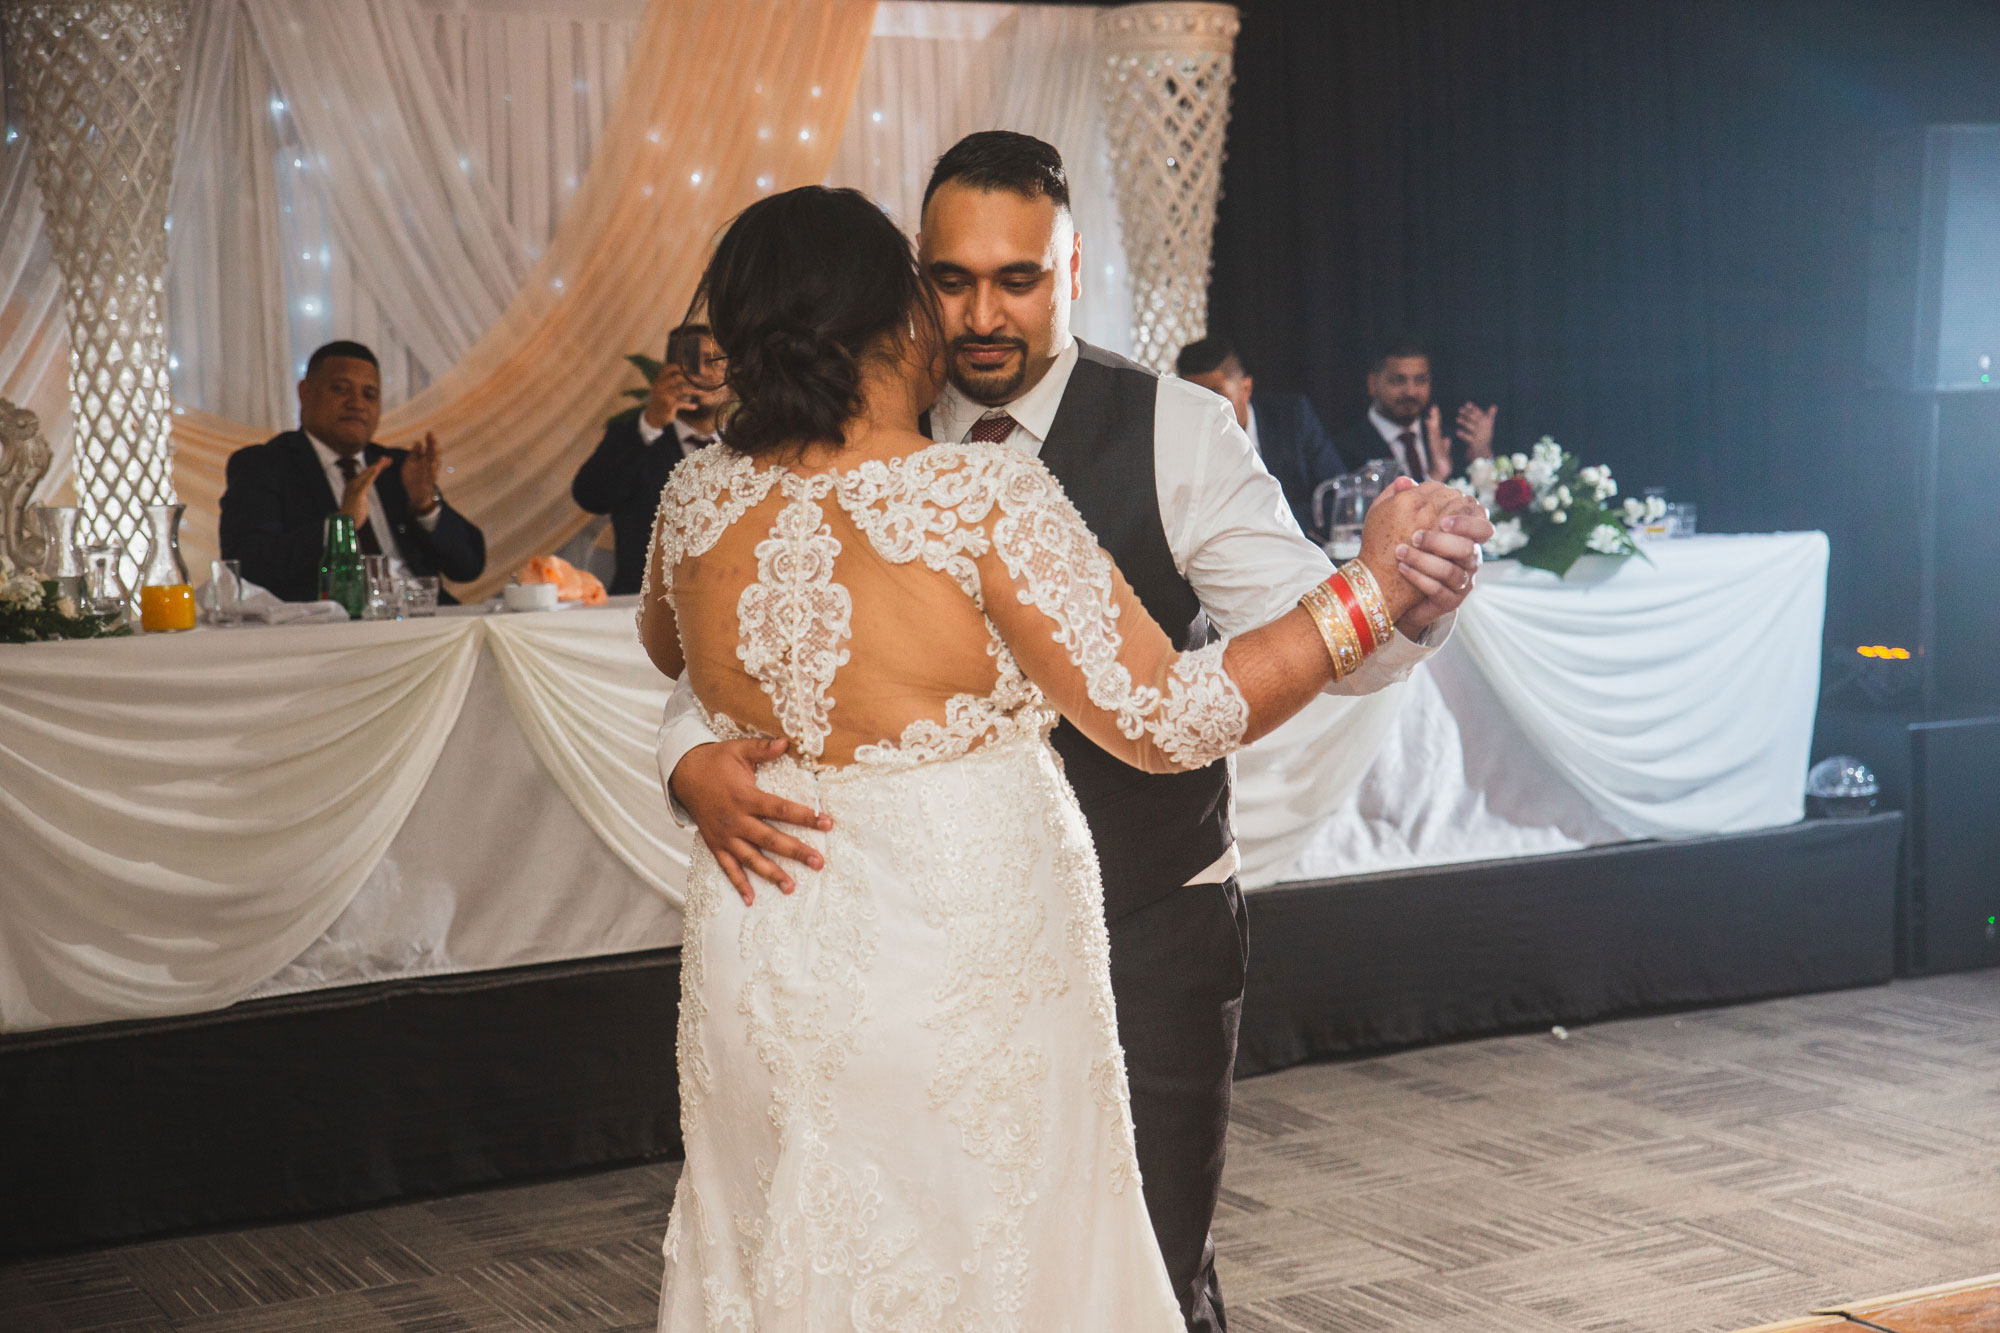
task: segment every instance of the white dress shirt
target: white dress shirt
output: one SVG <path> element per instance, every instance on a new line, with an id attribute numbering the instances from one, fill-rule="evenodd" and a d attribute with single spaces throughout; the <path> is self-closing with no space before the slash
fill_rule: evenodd
<path id="1" fill-rule="evenodd" d="M 698 449 L 716 441 L 716 435 L 701 435 L 678 416 L 671 421 L 683 457 L 689 456 Z M 665 433 L 665 427 L 652 426 L 642 414 L 637 422 L 637 429 L 642 443 L 650 446 Z"/>
<path id="2" fill-rule="evenodd" d="M 368 496 L 368 519 L 382 553 L 390 557 L 399 574 L 403 572 L 403 558 L 393 529 L 388 521 L 375 485 L 371 483 Z M 337 506 L 345 493 L 347 481 L 340 467 L 341 455 L 309 432 L 305 432 L 314 448 L 327 475 Z M 410 513 L 411 520 L 426 531 L 435 531 L 442 511 L 442 503 L 426 514 Z M 356 455 L 356 461 L 363 469 L 368 465 L 364 455 Z M 409 497 L 413 507 L 418 497 Z"/>
<path id="3" fill-rule="evenodd" d="M 1249 406 L 1246 413 L 1248 422 L 1244 425 L 1244 430 L 1254 449 L 1256 449 L 1261 457 L 1261 443 L 1254 406 Z"/>
<path id="4" fill-rule="evenodd" d="M 1423 423 L 1419 421 L 1406 426 L 1398 424 L 1380 413 L 1372 404 L 1368 413 L 1368 419 L 1391 449 L 1391 456 L 1401 464 L 1406 474 L 1414 478 L 1428 477 L 1427 445 Z M 1406 431 L 1412 432 L 1415 440 L 1414 450 L 1425 460 L 1423 467 L 1416 466 L 1417 460 L 1407 455 L 1400 437 Z"/>
<path id="5" fill-rule="evenodd" d="M 1301 596 L 1334 572 L 1326 553 L 1301 533 L 1278 482 L 1268 473 L 1228 402 L 1210 391 L 1177 378 L 1163 376 L 1158 383 L 1155 413 L 1155 477 L 1159 509 L 1172 558 L 1220 634 L 1232 635 L 1260 627 L 1291 611 Z M 1017 424 L 1005 442 L 1037 457 L 1052 425 L 1079 354 L 1073 340 L 1034 386 L 1003 408 L 978 404 L 948 385 L 930 412 L 932 439 L 962 442 L 980 417 L 1006 412 Z M 1366 694 L 1401 680 L 1449 634 L 1449 616 L 1426 632 L 1421 646 L 1399 634 L 1351 675 L 1327 688 L 1330 694 Z M 658 759 L 666 779 L 687 751 L 712 739 L 683 680 L 668 701 Z M 1240 856 L 1234 846 L 1188 884 L 1221 882 L 1236 872 Z M 685 822 L 684 811 L 673 801 L 674 817 Z"/>

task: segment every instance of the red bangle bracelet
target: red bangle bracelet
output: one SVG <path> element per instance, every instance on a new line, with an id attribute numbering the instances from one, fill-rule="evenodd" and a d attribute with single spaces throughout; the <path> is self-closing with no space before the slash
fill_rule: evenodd
<path id="1" fill-rule="evenodd" d="M 1337 572 L 1326 581 L 1352 624 L 1363 647 L 1364 654 L 1372 652 L 1379 646 L 1371 623 L 1358 597 L 1343 575 Z"/>

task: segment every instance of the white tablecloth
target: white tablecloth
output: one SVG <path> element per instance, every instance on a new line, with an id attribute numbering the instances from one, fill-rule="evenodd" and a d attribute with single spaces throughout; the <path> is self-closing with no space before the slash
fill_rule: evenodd
<path id="1" fill-rule="evenodd" d="M 250 996 L 401 975 L 498 967 L 674 944 L 687 838 L 666 816 L 651 751 L 665 689 L 634 641 L 630 605 L 532 615 L 253 630 L 0 649 L 0 1031 L 199 1011 Z M 1239 759 L 1238 823 L 1248 884 L 1774 825 L 1798 819 L 1816 695 L 1827 544 L 1818 533 L 1657 543 L 1646 562 L 1586 562 L 1565 581 L 1505 564 L 1488 568 L 1450 643 L 1405 686 L 1362 700 L 1323 699 Z"/>

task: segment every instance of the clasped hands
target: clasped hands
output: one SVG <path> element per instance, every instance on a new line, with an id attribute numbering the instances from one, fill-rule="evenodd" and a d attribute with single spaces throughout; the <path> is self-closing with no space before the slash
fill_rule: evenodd
<path id="1" fill-rule="evenodd" d="M 1361 558 L 1381 582 L 1389 569 L 1395 569 L 1416 597 L 1395 623 L 1402 636 L 1418 640 L 1434 623 L 1456 610 L 1469 593 L 1481 561 L 1481 547 L 1494 533 L 1486 511 L 1477 501 L 1439 482 L 1418 483 L 1400 477 L 1392 487 L 1370 505 L 1364 526 Z"/>

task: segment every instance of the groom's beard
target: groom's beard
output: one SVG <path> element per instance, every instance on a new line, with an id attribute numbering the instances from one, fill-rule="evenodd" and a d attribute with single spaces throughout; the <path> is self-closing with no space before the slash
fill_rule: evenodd
<path id="1" fill-rule="evenodd" d="M 951 382 L 970 399 L 986 406 L 998 406 L 1010 402 L 1019 392 L 1028 368 L 1028 343 L 1022 338 L 981 338 L 962 335 L 951 342 L 949 371 Z M 967 352 L 997 352 L 1011 348 L 1011 354 L 997 358 L 995 364 L 984 366 L 975 363 L 968 357 Z"/>

